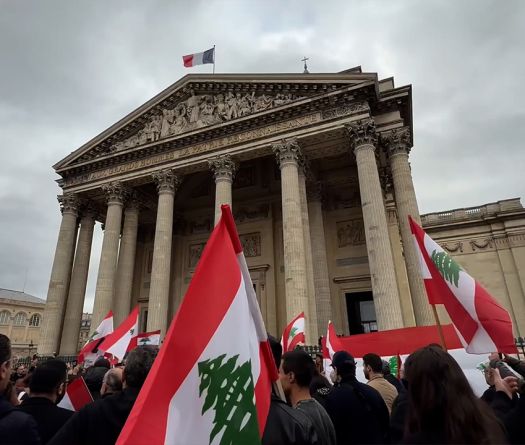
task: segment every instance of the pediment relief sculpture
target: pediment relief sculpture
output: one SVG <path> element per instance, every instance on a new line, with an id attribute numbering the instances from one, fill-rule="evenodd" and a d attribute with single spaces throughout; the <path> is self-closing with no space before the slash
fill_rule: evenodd
<path id="1" fill-rule="evenodd" d="M 135 134 L 113 144 L 110 151 L 120 151 L 156 141 L 168 137 L 174 136 L 194 130 L 221 123 L 290 103 L 304 97 L 289 93 L 280 93 L 275 95 L 248 93 L 235 93 L 230 91 L 224 94 L 209 95 L 209 94 L 196 95 L 192 93 L 190 97 L 183 101 L 176 104 L 171 108 L 165 108 L 157 114 L 152 116 Z"/>

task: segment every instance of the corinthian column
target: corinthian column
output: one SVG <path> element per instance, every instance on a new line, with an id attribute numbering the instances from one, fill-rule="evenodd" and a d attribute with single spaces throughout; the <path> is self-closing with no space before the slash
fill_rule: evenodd
<path id="1" fill-rule="evenodd" d="M 78 340 L 80 332 L 83 308 L 88 275 L 91 250 L 95 220 L 95 211 L 89 207 L 83 210 L 80 222 L 80 227 L 77 244 L 69 290 L 61 338 L 60 349 L 60 355 L 72 355 L 78 352 Z"/>
<path id="2" fill-rule="evenodd" d="M 317 319 L 318 333 L 324 333 L 327 327 L 329 320 L 332 320 L 331 299 L 328 266 L 324 228 L 320 183 L 316 183 L 307 188 L 308 196 L 308 205 L 313 271 L 314 285 L 317 309 Z"/>
<path id="3" fill-rule="evenodd" d="M 170 168 L 153 173 L 153 178 L 156 182 L 159 195 L 153 257 L 152 263 L 151 284 L 149 295 L 147 330 L 152 331 L 160 329 L 162 337 L 166 333 L 168 316 L 171 258 L 171 252 L 173 233 L 173 220 L 174 198 L 175 193 L 181 181 Z"/>
<path id="4" fill-rule="evenodd" d="M 76 195 L 68 193 L 58 197 L 59 202 L 61 206 L 62 216 L 49 285 L 46 304 L 43 317 L 39 344 L 38 345 L 38 354 L 50 354 L 58 351 L 59 342 L 61 333 L 62 322 L 66 304 L 71 273 L 71 266 L 74 253 L 75 241 L 77 233 L 78 199 Z"/>
<path id="5" fill-rule="evenodd" d="M 113 297 L 115 286 L 115 282 L 122 217 L 123 206 L 127 191 L 120 182 L 113 182 L 101 187 L 106 194 L 107 198 L 107 210 L 104 234 L 100 260 L 95 294 L 95 298 L 91 326 L 92 331 L 96 329 L 102 320 L 109 311 L 113 309 Z"/>
<path id="6" fill-rule="evenodd" d="M 114 306 L 114 321 L 115 325 L 120 324 L 127 316 L 131 309 L 131 293 L 132 289 L 138 227 L 139 211 L 139 204 L 137 199 L 134 197 L 127 202 L 124 212 L 124 220 L 120 245 L 118 263 L 116 275 Z"/>
<path id="7" fill-rule="evenodd" d="M 298 166 L 298 161 L 301 156 L 300 147 L 294 138 L 278 144 L 274 144 L 272 148 L 277 157 L 281 172 L 281 181 L 283 228 L 284 259 L 285 267 L 286 315 L 288 322 L 303 311 L 308 320 L 310 313 L 307 289 L 305 249 L 303 228 Z M 312 341 L 312 334 L 307 323 L 306 329 L 307 341 Z"/>
<path id="8" fill-rule="evenodd" d="M 404 128 L 400 130 L 393 130 L 386 139 L 391 167 L 395 198 L 407 272 L 413 308 L 417 325 L 430 325 L 434 324 L 431 310 L 424 287 L 420 272 L 419 259 L 409 225 L 408 217 L 411 216 L 417 223 L 421 225 L 419 212 L 408 158 L 411 144 L 409 128 Z"/>
<path id="9" fill-rule="evenodd" d="M 375 154 L 376 134 L 374 121 L 370 118 L 350 124 L 346 124 L 346 128 L 351 138 L 357 165 L 365 233 L 375 310 L 377 316 L 378 326 L 380 330 L 399 328 L 403 326 L 403 322 L 393 259 L 388 231 L 383 195 L 380 183 Z"/>
<path id="10" fill-rule="evenodd" d="M 301 211 L 303 235 L 305 250 L 305 263 L 306 271 L 307 291 L 309 311 L 309 317 L 306 321 L 310 330 L 310 337 L 308 341 L 312 344 L 318 340 L 317 319 L 316 295 L 315 291 L 312 252 L 309 217 L 307 201 L 306 186 L 306 174 L 307 164 L 304 162 L 302 166 L 299 167 L 299 186 L 301 205 Z"/>
<path id="11" fill-rule="evenodd" d="M 221 216 L 221 204 L 227 204 L 232 206 L 232 184 L 236 166 L 229 155 L 222 156 L 219 156 L 208 161 L 210 169 L 213 171 L 216 186 L 215 197 L 215 225 L 217 224 Z"/>

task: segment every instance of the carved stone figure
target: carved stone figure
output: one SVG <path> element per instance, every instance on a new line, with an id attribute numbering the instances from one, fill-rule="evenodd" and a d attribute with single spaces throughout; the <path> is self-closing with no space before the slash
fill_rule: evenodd
<path id="1" fill-rule="evenodd" d="M 173 123 L 175 118 L 175 110 L 173 109 L 164 109 L 163 112 L 163 116 L 162 120 L 160 137 L 162 138 L 167 137 L 170 133 L 170 127 Z"/>
<path id="2" fill-rule="evenodd" d="M 337 228 L 338 246 L 343 247 L 350 245 L 359 245 L 365 243 L 365 238 L 364 227 L 362 221 L 356 219 L 356 220 L 345 221 L 337 224 Z"/>

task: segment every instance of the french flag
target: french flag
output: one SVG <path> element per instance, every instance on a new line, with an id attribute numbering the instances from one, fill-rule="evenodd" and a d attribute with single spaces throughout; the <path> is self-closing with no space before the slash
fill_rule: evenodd
<path id="1" fill-rule="evenodd" d="M 203 52 L 183 56 L 183 63 L 185 67 L 192 67 L 197 65 L 206 64 L 214 64 L 215 60 L 215 47 L 207 50 Z"/>

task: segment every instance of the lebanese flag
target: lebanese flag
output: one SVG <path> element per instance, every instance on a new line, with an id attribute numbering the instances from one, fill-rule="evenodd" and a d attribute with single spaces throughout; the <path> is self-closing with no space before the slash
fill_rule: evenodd
<path id="1" fill-rule="evenodd" d="M 61 401 L 56 406 L 73 411 L 78 411 L 84 406 L 94 401 L 88 389 L 82 376 L 80 376 L 73 381 L 67 385 L 65 394 Z"/>
<path id="2" fill-rule="evenodd" d="M 421 272 L 430 304 L 443 304 L 447 311 L 457 331 L 464 348 L 468 353 L 475 354 L 491 353 L 495 351 L 507 353 L 516 353 L 517 349 L 514 341 L 511 318 L 506 310 L 478 283 L 469 275 L 434 241 L 424 231 L 413 219 L 409 217 L 410 226 L 420 257 Z"/>
<path id="3" fill-rule="evenodd" d="M 160 345 L 160 336 L 161 330 L 149 332 L 140 333 L 130 341 L 128 348 L 128 352 L 134 349 L 138 346 L 151 345 Z"/>
<path id="4" fill-rule="evenodd" d="M 305 344 L 305 319 L 304 312 L 301 312 L 298 316 L 293 319 L 286 327 L 284 331 L 282 336 L 281 343 L 283 348 L 283 352 L 293 351 L 297 345 L 301 344 Z"/>
<path id="5" fill-rule="evenodd" d="M 325 344 L 323 350 L 323 355 L 325 359 L 332 360 L 333 356 L 336 352 L 344 349 L 343 345 L 342 345 L 340 340 L 336 333 L 333 323 L 329 320 L 327 330 L 327 334 L 325 340 Z"/>
<path id="6" fill-rule="evenodd" d="M 120 360 L 123 359 L 128 349 L 130 343 L 138 334 L 138 324 L 139 306 L 136 306 L 128 316 L 114 332 L 106 337 L 99 347 L 100 350 L 107 354 L 111 354 Z"/>
<path id="7" fill-rule="evenodd" d="M 206 64 L 213 64 L 215 57 L 215 47 L 200 53 L 191 54 L 183 56 L 183 63 L 185 67 L 192 67 L 197 65 Z"/>
<path id="8" fill-rule="evenodd" d="M 96 359 L 97 358 L 102 355 L 98 348 L 106 336 L 113 332 L 113 314 L 111 310 L 108 313 L 93 333 L 79 353 L 77 360 L 79 363 L 88 362 L 93 364 Z"/>
<path id="9" fill-rule="evenodd" d="M 209 238 L 184 299 L 167 333 L 163 344 L 117 441 L 117 445 L 202 444 L 217 443 L 240 444 L 260 444 L 267 418 L 273 381 L 279 378 L 240 242 L 229 206 L 223 205 L 221 218 Z"/>

